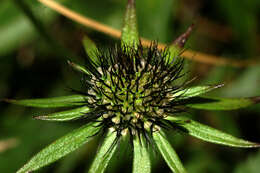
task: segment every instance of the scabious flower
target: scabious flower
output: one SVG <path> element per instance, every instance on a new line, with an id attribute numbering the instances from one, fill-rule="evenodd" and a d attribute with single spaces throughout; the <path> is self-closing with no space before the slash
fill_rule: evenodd
<path id="1" fill-rule="evenodd" d="M 201 97 L 198 96 L 223 85 L 211 86 L 202 86 L 188 87 L 189 81 L 183 82 L 177 81 L 184 76 L 183 67 L 184 62 L 180 57 L 182 48 L 192 29 L 192 26 L 182 35 L 175 40 L 169 47 L 163 50 L 158 49 L 156 42 L 152 43 L 148 48 L 142 46 L 139 40 L 136 21 L 135 6 L 135 0 L 128 0 L 122 33 L 121 45 L 117 45 L 106 51 L 98 49 L 92 41 L 86 37 L 84 39 L 84 44 L 89 57 L 87 66 L 82 66 L 69 61 L 69 65 L 83 74 L 84 80 L 84 86 L 87 90 L 81 91 L 72 90 L 77 94 L 69 96 L 41 99 L 13 100 L 7 100 L 10 102 L 26 106 L 55 108 L 56 107 L 72 107 L 72 109 L 47 115 L 35 117 L 37 119 L 53 121 L 65 121 L 78 120 L 82 119 L 86 124 L 61 138 L 48 146 L 37 154 L 26 164 L 18 171 L 19 173 L 34 171 L 59 159 L 83 145 L 98 135 L 103 135 L 104 139 L 90 168 L 89 172 L 97 173 L 104 172 L 109 162 L 116 152 L 120 150 L 120 141 L 124 142 L 128 141 L 132 147 L 133 155 L 133 172 L 138 173 L 146 173 L 151 172 L 150 153 L 149 147 L 159 151 L 171 170 L 176 173 L 185 173 L 186 171 L 177 155 L 168 140 L 165 131 L 172 131 L 176 130 L 206 141 L 234 147 L 259 147 L 259 144 L 243 140 L 204 125 L 185 117 L 177 115 L 188 107 L 200 109 L 215 110 L 229 110 L 247 106 L 259 101 L 259 97 L 251 98 L 242 98 L 236 99 Z"/>

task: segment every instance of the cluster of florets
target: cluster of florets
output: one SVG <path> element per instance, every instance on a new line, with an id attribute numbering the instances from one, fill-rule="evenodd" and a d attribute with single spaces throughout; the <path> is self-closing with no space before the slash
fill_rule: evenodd
<path id="1" fill-rule="evenodd" d="M 183 68 L 183 60 L 177 58 L 170 62 L 167 58 L 170 56 L 167 50 L 162 51 L 158 49 L 156 44 L 152 44 L 149 48 L 144 48 L 140 46 L 136 49 L 129 47 L 122 48 L 118 46 L 110 49 L 107 52 L 99 51 L 103 53 L 97 54 L 100 63 L 95 75 L 87 76 L 85 82 L 88 88 L 85 94 L 89 96 L 86 104 L 94 109 L 91 115 L 87 115 L 86 117 L 101 121 L 103 127 L 112 128 L 120 135 L 124 135 L 130 133 L 132 137 L 137 134 L 152 132 L 168 125 L 168 121 L 164 119 L 168 116 L 180 111 L 177 99 L 176 93 L 183 89 L 183 85 L 176 85 L 175 81 L 184 75 L 181 72 Z"/>

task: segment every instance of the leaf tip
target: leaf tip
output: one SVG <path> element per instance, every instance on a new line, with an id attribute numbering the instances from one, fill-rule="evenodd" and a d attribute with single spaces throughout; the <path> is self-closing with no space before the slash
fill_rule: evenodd
<path id="1" fill-rule="evenodd" d="M 255 143 L 254 147 L 257 148 L 259 148 L 260 147 L 260 143 Z"/>
<path id="2" fill-rule="evenodd" d="M 72 61 L 68 60 L 67 59 L 67 64 L 72 67 L 74 66 L 74 63 Z"/>
<path id="3" fill-rule="evenodd" d="M 133 7 L 135 4 L 135 0 L 128 0 L 128 7 Z"/>
<path id="4" fill-rule="evenodd" d="M 90 38 L 88 36 L 84 35 L 83 34 L 82 41 L 84 45 L 85 43 L 85 47 L 89 42 L 91 42 Z"/>
<path id="5" fill-rule="evenodd" d="M 246 147 L 247 148 L 259 148 L 260 147 L 260 143 L 252 142 L 249 141 L 247 142 L 251 144 Z"/>
<path id="6" fill-rule="evenodd" d="M 33 119 L 40 120 L 45 120 L 45 116 L 33 116 Z"/>
<path id="7" fill-rule="evenodd" d="M 219 85 L 215 85 L 213 88 L 215 89 L 223 87 L 225 84 L 217 84 Z"/>
<path id="8" fill-rule="evenodd" d="M 195 25 L 196 24 L 192 23 L 183 34 L 178 37 L 178 38 L 173 41 L 173 45 L 177 45 L 179 48 L 183 48 L 185 44 L 190 36 L 194 29 Z"/>

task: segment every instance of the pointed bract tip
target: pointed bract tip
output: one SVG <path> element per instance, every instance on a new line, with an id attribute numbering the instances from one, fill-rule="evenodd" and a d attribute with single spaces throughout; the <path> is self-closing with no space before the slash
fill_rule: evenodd
<path id="1" fill-rule="evenodd" d="M 45 120 L 45 116 L 33 116 L 33 119 L 41 120 Z"/>
<path id="2" fill-rule="evenodd" d="M 73 62 L 69 60 L 67 60 L 67 62 L 70 66 L 73 65 Z"/>
<path id="3" fill-rule="evenodd" d="M 260 147 L 260 143 L 252 143 L 254 144 L 250 147 L 253 148 L 259 148 Z"/>
<path id="4" fill-rule="evenodd" d="M 67 64 L 72 68 L 74 69 L 75 67 L 75 65 L 72 61 L 68 60 L 67 59 Z"/>
<path id="5" fill-rule="evenodd" d="M 175 40 L 174 40 L 173 44 L 179 46 L 177 47 L 183 48 L 185 44 L 190 36 L 193 30 L 194 30 L 195 25 L 194 23 L 192 24 L 187 28 L 186 32 L 185 32 L 181 35 Z"/>
<path id="6" fill-rule="evenodd" d="M 128 0 L 128 5 L 134 5 L 135 4 L 135 0 Z"/>
<path id="7" fill-rule="evenodd" d="M 76 65 L 76 64 L 69 60 L 67 60 L 68 65 L 75 69 Z"/>
<path id="8" fill-rule="evenodd" d="M 128 0 L 126 8 L 129 9 L 134 9 L 135 7 L 135 0 Z"/>
<path id="9" fill-rule="evenodd" d="M 212 88 L 216 88 L 214 89 L 219 88 L 220 88 L 224 86 L 224 84 L 219 84 L 217 85 L 216 85 Z"/>
<path id="10" fill-rule="evenodd" d="M 256 147 L 260 147 L 260 143 L 256 143 L 255 147 L 256 145 Z"/>

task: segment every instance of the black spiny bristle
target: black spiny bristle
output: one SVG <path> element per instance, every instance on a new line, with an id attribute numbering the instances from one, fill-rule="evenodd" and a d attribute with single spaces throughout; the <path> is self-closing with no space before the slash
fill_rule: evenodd
<path id="1" fill-rule="evenodd" d="M 93 76 L 84 78 L 86 81 L 81 84 L 86 85 L 87 91 L 83 92 L 73 91 L 91 98 L 86 101 L 86 105 L 90 105 L 94 111 L 82 117 L 88 121 L 99 121 L 102 126 L 102 132 L 106 131 L 111 128 L 115 130 L 117 134 L 116 144 L 119 140 L 126 130 L 130 135 L 130 140 L 143 136 L 147 144 L 152 144 L 152 133 L 160 128 L 169 129 L 175 126 L 164 119 L 169 114 L 174 114 L 184 111 L 180 108 L 181 104 L 177 99 L 173 101 L 171 96 L 184 89 L 185 82 L 183 85 L 176 85 L 174 81 L 184 76 L 182 73 L 184 61 L 176 56 L 173 62 L 169 63 L 166 58 L 171 55 L 168 50 L 159 50 L 155 41 L 147 49 L 141 45 L 136 48 L 118 45 L 105 51 L 100 49 L 96 55 L 101 65 L 96 70 L 100 75 L 93 74 Z"/>

